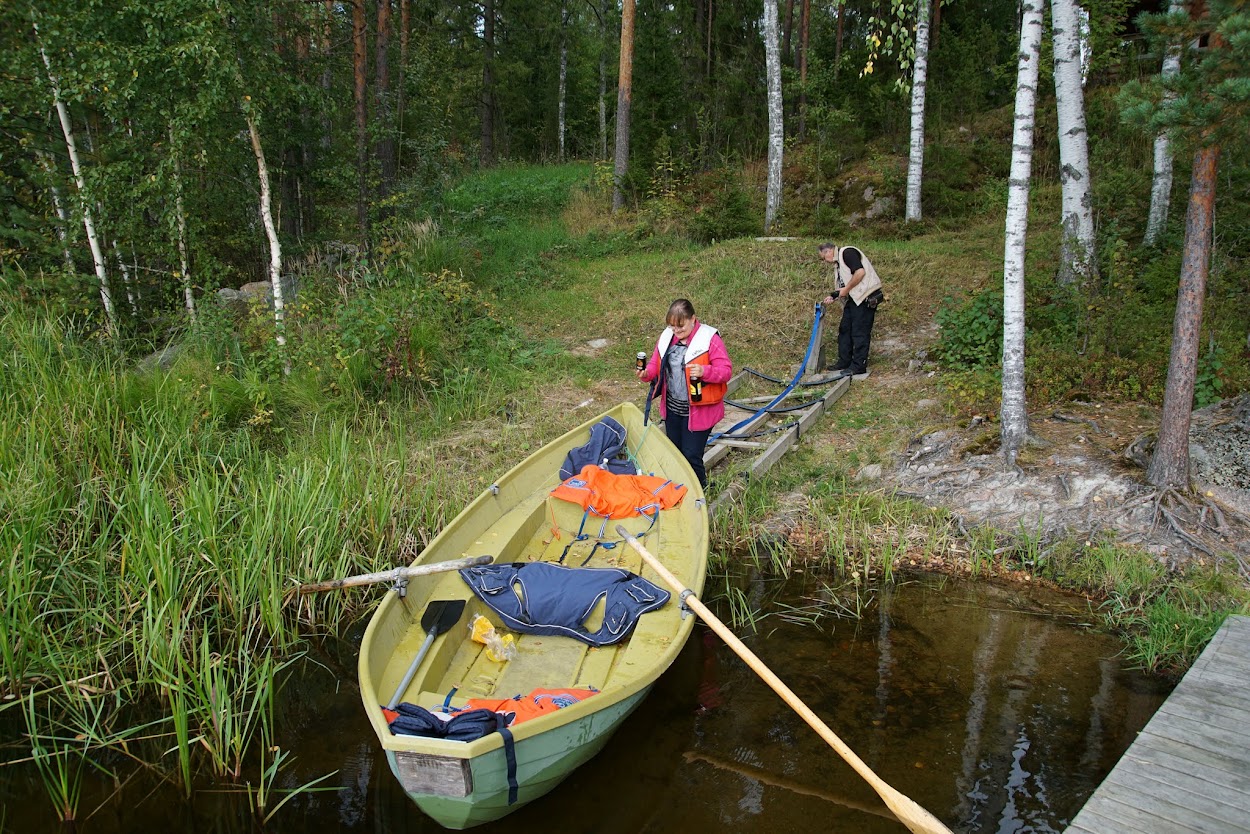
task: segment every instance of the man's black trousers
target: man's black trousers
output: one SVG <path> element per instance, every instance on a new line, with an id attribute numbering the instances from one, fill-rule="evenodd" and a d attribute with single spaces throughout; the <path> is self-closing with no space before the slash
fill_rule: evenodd
<path id="1" fill-rule="evenodd" d="M 848 297 L 843 311 L 838 333 L 838 367 L 849 368 L 854 375 L 866 372 L 872 329 L 875 320 L 876 308 L 856 303 Z"/>

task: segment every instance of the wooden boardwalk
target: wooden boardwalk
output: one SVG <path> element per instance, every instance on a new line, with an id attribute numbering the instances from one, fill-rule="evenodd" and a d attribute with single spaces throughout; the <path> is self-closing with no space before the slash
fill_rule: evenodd
<path id="1" fill-rule="evenodd" d="M 1250 616 L 1230 616 L 1186 675 L 1075 818 L 1066 834 L 1152 834 L 1156 832 L 1250 832 Z"/>

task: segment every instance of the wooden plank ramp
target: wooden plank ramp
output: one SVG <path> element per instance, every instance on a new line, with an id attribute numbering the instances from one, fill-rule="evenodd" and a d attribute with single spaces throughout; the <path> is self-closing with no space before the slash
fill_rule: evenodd
<path id="1" fill-rule="evenodd" d="M 733 376 L 727 387 L 726 415 L 713 430 L 713 437 L 704 454 L 704 463 L 709 472 L 728 457 L 733 450 L 756 452 L 755 458 L 733 480 L 722 489 L 709 506 L 709 512 L 714 513 L 725 508 L 745 491 L 750 480 L 762 476 L 784 455 L 849 388 L 850 379 L 845 377 L 835 380 L 814 373 L 814 365 L 810 360 L 797 387 L 774 408 L 796 408 L 791 411 L 771 413 L 759 412 L 752 417 L 753 409 L 765 407 L 775 396 L 757 396 L 739 399 L 734 395 L 751 376 L 745 371 Z M 747 421 L 731 437 L 715 438 L 742 421 Z"/>
<path id="2" fill-rule="evenodd" d="M 1065 831 L 1069 834 L 1153 834 L 1157 832 L 1218 832 L 1224 834 L 1250 831 L 1250 616 L 1230 615 L 1202 654 Z"/>

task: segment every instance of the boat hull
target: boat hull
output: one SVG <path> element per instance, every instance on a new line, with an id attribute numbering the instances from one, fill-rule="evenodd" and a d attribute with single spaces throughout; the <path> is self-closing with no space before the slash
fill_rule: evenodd
<path id="1" fill-rule="evenodd" d="M 396 759 L 407 754 L 387 751 L 388 764 L 408 795 L 421 810 L 445 828 L 460 830 L 499 819 L 550 792 L 577 768 L 599 753 L 622 723 L 642 702 L 649 691 L 650 687 L 636 695 L 577 721 L 524 740 L 516 745 L 518 800 L 510 806 L 506 759 L 502 747 L 468 760 L 472 790 L 463 797 L 441 796 L 429 792 L 418 784 L 410 791 L 411 775 Z"/>
<path id="2" fill-rule="evenodd" d="M 477 614 L 503 625 L 455 572 L 413 578 L 404 591 L 392 589 L 375 610 L 361 645 L 358 673 L 364 710 L 403 789 L 423 811 L 445 827 L 459 829 L 495 820 L 552 790 L 575 768 L 596 754 L 674 661 L 692 632 L 694 621 L 674 594 L 664 606 L 641 616 L 626 640 L 597 648 L 570 637 L 516 634 L 515 656 L 499 661 L 470 639 L 467 626 Z M 615 532 L 617 521 L 593 519 L 593 533 L 581 506 L 552 497 L 566 452 L 585 443 L 592 425 L 609 415 L 627 429 L 631 454 L 642 471 L 688 487 L 681 503 L 652 517 L 640 516 L 618 522 L 636 536 L 645 536 L 649 548 L 693 591 L 701 593 L 706 571 L 709 530 L 703 493 L 688 463 L 657 427 L 646 427 L 638 407 L 625 402 L 541 448 L 476 498 L 434 538 L 418 560 L 422 565 L 488 554 L 496 563 L 542 562 L 624 569 L 663 584 Z M 536 690 L 592 690 L 596 693 L 568 706 L 512 725 L 519 792 L 510 806 L 504 739 L 498 732 L 468 742 L 392 734 L 381 706 L 395 699 L 433 710 L 522 696 Z M 434 637 L 414 674 L 406 674 L 428 635 L 421 627 L 424 612 L 454 600 L 465 600 L 465 614 L 458 625 Z M 593 610 L 584 623 L 591 632 L 597 627 Z"/>

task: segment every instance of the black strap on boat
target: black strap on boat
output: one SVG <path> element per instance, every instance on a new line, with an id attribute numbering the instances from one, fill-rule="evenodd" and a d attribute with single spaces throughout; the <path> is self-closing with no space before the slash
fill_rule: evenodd
<path id="1" fill-rule="evenodd" d="M 498 731 L 503 738 L 509 789 L 508 804 L 511 805 L 517 803 L 519 788 L 517 777 L 517 762 L 515 752 L 515 743 L 513 735 L 507 726 L 508 720 L 506 716 L 496 712 L 498 725 Z"/>

